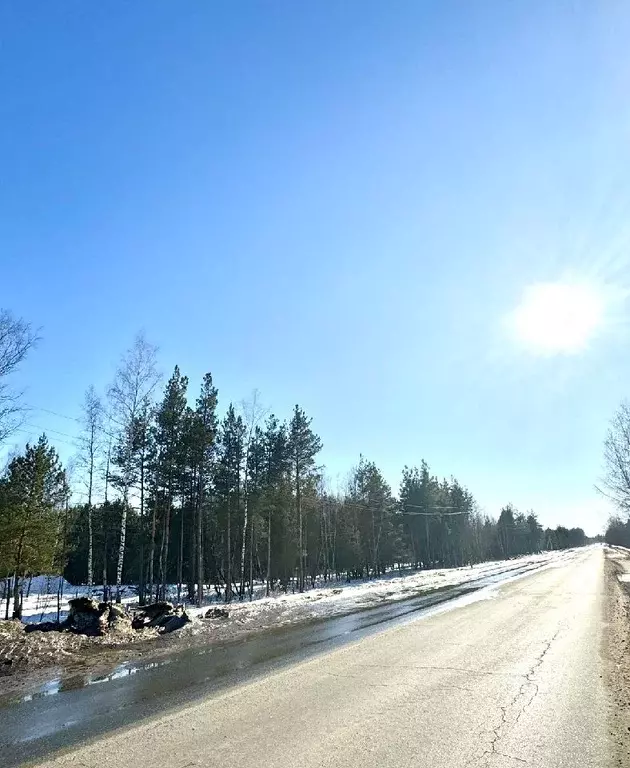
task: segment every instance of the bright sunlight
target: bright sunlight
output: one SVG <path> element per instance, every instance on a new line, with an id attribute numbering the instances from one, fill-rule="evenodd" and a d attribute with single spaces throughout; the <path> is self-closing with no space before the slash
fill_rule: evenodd
<path id="1" fill-rule="evenodd" d="M 514 337 L 532 353 L 541 355 L 574 354 L 586 348 L 601 326 L 604 314 L 604 298 L 596 288 L 584 283 L 551 282 L 535 284 L 526 288 L 520 303 L 509 316 L 509 324 Z"/>

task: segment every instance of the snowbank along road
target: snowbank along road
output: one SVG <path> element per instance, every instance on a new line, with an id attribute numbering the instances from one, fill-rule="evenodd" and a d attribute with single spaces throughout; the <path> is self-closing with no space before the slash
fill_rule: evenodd
<path id="1" fill-rule="evenodd" d="M 148 762 L 188 768 L 195 766 L 283 766 L 369 768 L 379 766 L 449 768 L 483 766 L 596 767 L 622 765 L 617 737 L 610 728 L 611 697 L 606 687 L 603 550 L 592 547 L 552 567 L 502 586 L 484 595 L 488 598 L 372 635 L 328 654 L 297 664 L 257 680 L 50 758 L 39 765 L 129 768 Z"/>

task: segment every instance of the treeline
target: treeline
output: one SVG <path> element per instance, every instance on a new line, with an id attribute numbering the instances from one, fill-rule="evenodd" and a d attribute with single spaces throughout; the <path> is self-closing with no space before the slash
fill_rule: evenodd
<path id="1" fill-rule="evenodd" d="M 630 548 L 630 519 L 624 521 L 622 518 L 614 516 L 609 519 L 606 531 L 604 537 L 605 542 L 609 544 L 623 547 Z"/>
<path id="2" fill-rule="evenodd" d="M 438 480 L 423 460 L 420 467 L 404 467 L 397 497 L 374 462 L 361 458 L 349 474 L 345 488 L 334 492 L 327 486 L 319 459 L 322 443 L 305 411 L 296 404 L 287 422 L 263 411 L 256 395 L 238 406 L 229 403 L 219 418 L 218 393 L 210 374 L 205 374 L 197 392 L 191 394 L 188 379 L 176 366 L 161 395 L 157 395 L 155 349 L 140 336 L 123 360 L 103 400 L 91 389 L 85 394 L 73 489 L 54 449 L 44 437 L 10 461 L 0 480 L 0 577 L 7 580 L 7 613 L 9 594 L 13 596 L 13 616 L 20 617 L 22 585 L 28 575 L 60 572 L 69 582 L 103 586 L 106 596 L 120 600 L 122 584 L 137 584 L 140 602 L 165 598 L 170 584 L 177 584 L 177 598 L 202 603 L 207 590 L 226 601 L 251 597 L 256 585 L 263 585 L 268 594 L 277 589 L 303 591 L 320 579 L 372 577 L 391 569 L 449 567 L 586 543 L 582 529 L 542 529 L 534 513 L 524 515 L 507 505 L 496 521 L 481 513 L 471 493 L 454 478 Z M 81 483 L 83 500 L 75 501 Z"/>

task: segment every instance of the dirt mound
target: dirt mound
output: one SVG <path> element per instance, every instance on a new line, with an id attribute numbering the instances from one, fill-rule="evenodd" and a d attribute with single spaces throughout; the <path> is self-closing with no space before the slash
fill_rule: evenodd
<path id="1" fill-rule="evenodd" d="M 172 603 L 165 601 L 158 601 L 158 602 L 143 606 L 136 614 L 141 614 L 148 620 L 154 619 L 165 614 L 171 614 L 174 610 L 174 606 Z"/>
<path id="2" fill-rule="evenodd" d="M 192 620 L 191 619 L 181 605 L 176 608 L 170 602 L 159 602 L 142 607 L 135 611 L 131 623 L 133 629 L 141 631 L 147 628 L 157 628 L 160 633 L 169 633 L 181 628 Z"/>
<path id="3" fill-rule="evenodd" d="M 204 616 L 205 619 L 220 618 L 226 619 L 229 618 L 229 611 L 225 609 L 215 607 L 207 610 Z"/>
<path id="4" fill-rule="evenodd" d="M 27 632 L 23 624 L 15 619 L 10 621 L 0 621 L 0 675 L 10 674 L 26 667 L 51 665 L 62 660 L 80 649 L 87 638 L 58 631 Z"/>
<path id="5" fill-rule="evenodd" d="M 123 606 L 104 602 L 99 603 L 89 598 L 82 597 L 69 601 L 70 610 L 67 618 L 61 623 L 47 621 L 36 624 L 27 625 L 25 632 L 29 634 L 39 632 L 69 632 L 90 637 L 101 637 L 114 633 L 128 635 L 133 634 L 132 616 Z"/>

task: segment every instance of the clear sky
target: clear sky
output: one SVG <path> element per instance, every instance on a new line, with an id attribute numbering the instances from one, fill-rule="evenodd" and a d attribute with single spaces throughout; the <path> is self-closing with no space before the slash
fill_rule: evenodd
<path id="1" fill-rule="evenodd" d="M 592 488 L 601 472 L 601 446 L 608 421 L 619 401 L 630 394 L 630 356 L 626 329 L 630 211 L 629 162 L 630 10 L 625 2 L 355 0 L 315 2 L 7 2 L 0 4 L 0 305 L 42 327 L 42 341 L 19 374 L 29 405 L 74 417 L 89 383 L 103 390 L 139 328 L 160 348 L 160 365 L 167 376 L 176 362 L 190 377 L 194 394 L 204 371 L 213 372 L 223 406 L 258 388 L 266 405 L 284 417 L 297 401 L 308 411 L 325 444 L 323 459 L 332 478 L 347 471 L 361 452 L 380 466 L 397 491 L 401 467 L 426 459 L 437 474 L 455 474 L 493 515 L 507 502 L 536 510 L 544 524 L 580 525 L 595 533 L 605 523 L 606 507 Z M 72 435 L 75 423 L 36 409 L 18 440 L 36 437 L 40 427 Z M 66 456 L 71 438 L 51 433 Z"/>

